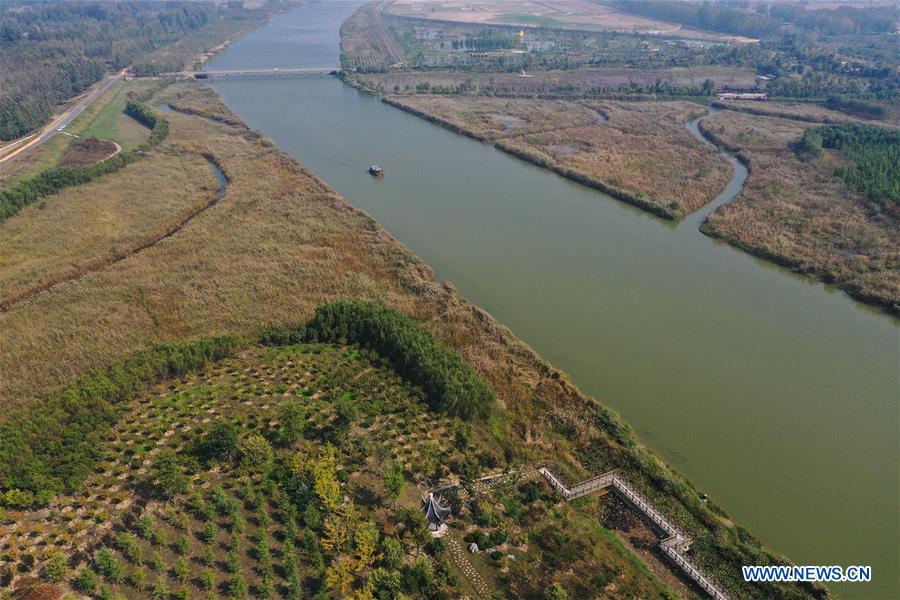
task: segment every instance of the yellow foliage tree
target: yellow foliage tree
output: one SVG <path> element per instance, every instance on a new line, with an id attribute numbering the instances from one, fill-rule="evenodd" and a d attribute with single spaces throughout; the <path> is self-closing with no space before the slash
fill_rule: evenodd
<path id="1" fill-rule="evenodd" d="M 326 569 L 325 576 L 325 584 L 335 597 L 342 598 L 348 597 L 353 581 L 353 576 L 351 570 L 351 564 L 347 561 L 337 561 Z"/>
<path id="2" fill-rule="evenodd" d="M 340 501 L 340 486 L 336 477 L 337 465 L 334 446 L 327 444 L 319 457 L 312 465 L 313 489 L 328 512 L 334 511 L 338 506 Z"/>
<path id="3" fill-rule="evenodd" d="M 367 521 L 358 524 L 354 534 L 355 552 L 354 565 L 353 565 L 355 573 L 359 576 L 367 568 L 380 558 L 380 554 L 376 553 L 376 549 L 378 541 L 378 531 L 374 523 Z"/>
<path id="4" fill-rule="evenodd" d="M 358 516 L 357 510 L 353 502 L 349 500 L 339 505 L 326 518 L 324 525 L 324 530 L 325 536 L 321 542 L 323 548 L 329 551 L 339 553 L 350 536 L 355 522 Z"/>

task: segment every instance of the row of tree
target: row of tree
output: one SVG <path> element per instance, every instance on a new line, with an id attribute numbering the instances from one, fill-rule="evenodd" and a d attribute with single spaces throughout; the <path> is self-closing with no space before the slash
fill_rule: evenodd
<path id="1" fill-rule="evenodd" d="M 890 33 L 895 32 L 898 13 L 896 5 L 887 6 L 829 7 L 811 9 L 803 3 L 775 2 L 768 4 L 759 2 L 752 12 L 738 2 L 730 2 L 651 0 L 610 0 L 609 4 L 622 11 L 715 31 L 760 38 L 778 36 L 786 26 L 796 30 L 832 35 L 842 35 Z"/>
<path id="2" fill-rule="evenodd" d="M 387 359 L 399 374 L 423 389 L 432 408 L 465 419 L 485 418 L 492 412 L 495 402 L 495 393 L 474 369 L 457 354 L 412 319 L 403 313 L 374 302 L 355 300 L 342 300 L 320 306 L 306 328 L 305 338 L 309 341 L 321 341 L 356 344 L 374 350 Z"/>
<path id="3" fill-rule="evenodd" d="M 156 346 L 133 356 L 120 363 L 85 376 L 23 409 L 8 412 L 0 425 L 0 506 L 23 507 L 46 504 L 56 493 L 77 488 L 93 470 L 103 451 L 103 440 L 109 429 L 118 420 L 128 401 L 153 381 L 193 370 L 229 355 L 240 345 L 240 339 L 231 335 L 169 345 Z"/>
<path id="4" fill-rule="evenodd" d="M 152 130 L 147 141 L 134 150 L 122 152 L 108 159 L 89 165 L 73 165 L 56 167 L 46 170 L 31 178 L 20 182 L 10 189 L 0 191 L 0 223 L 18 213 L 21 209 L 65 188 L 89 182 L 103 175 L 117 171 L 138 159 L 144 151 L 157 145 L 167 137 L 169 128 L 167 120 L 150 110 L 146 105 L 133 101 L 128 101 L 124 112 Z"/>

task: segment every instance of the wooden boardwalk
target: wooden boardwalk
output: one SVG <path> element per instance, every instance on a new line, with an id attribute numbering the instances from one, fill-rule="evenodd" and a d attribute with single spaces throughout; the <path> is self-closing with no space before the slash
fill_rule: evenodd
<path id="1" fill-rule="evenodd" d="M 610 488 L 638 512 L 659 532 L 664 536 L 659 546 L 662 552 L 711 597 L 715 600 L 728 600 L 729 596 L 709 577 L 696 565 L 690 560 L 686 553 L 690 547 L 691 539 L 683 533 L 623 478 L 611 471 L 577 484 L 570 489 L 546 467 L 538 470 L 558 492 L 568 501 L 605 489 Z"/>

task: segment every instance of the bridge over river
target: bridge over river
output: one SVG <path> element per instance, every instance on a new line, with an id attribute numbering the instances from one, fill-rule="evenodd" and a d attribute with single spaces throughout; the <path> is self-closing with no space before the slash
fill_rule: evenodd
<path id="1" fill-rule="evenodd" d="M 215 69 L 199 71 L 182 71 L 182 75 L 196 79 L 208 79 L 215 80 L 230 79 L 295 78 L 318 78 L 337 75 L 341 69 L 340 65 L 333 67 L 314 67 L 280 68 L 240 69 Z"/>

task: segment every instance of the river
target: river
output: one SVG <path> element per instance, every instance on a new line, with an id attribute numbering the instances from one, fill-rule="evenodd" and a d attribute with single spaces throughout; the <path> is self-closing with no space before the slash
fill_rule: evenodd
<path id="1" fill-rule="evenodd" d="M 741 172 L 718 200 L 677 224 L 665 222 L 597 192 L 390 107 L 331 78 L 215 81 L 228 106 L 331 184 L 353 204 L 369 213 L 472 301 L 486 309 L 549 360 L 566 371 L 582 389 L 619 411 L 640 437 L 774 549 L 802 564 L 873 565 L 874 583 L 833 586 L 844 597 L 898 597 L 898 551 L 900 423 L 898 397 L 898 322 L 834 289 L 806 280 L 702 235 L 696 230 L 704 215 L 739 189 Z M 231 45 L 209 63 L 211 68 L 336 66 L 339 62 L 338 29 L 358 3 L 318 2 L 285 14 Z M 386 169 L 385 179 L 371 178 L 365 168 L 375 162 Z"/>

